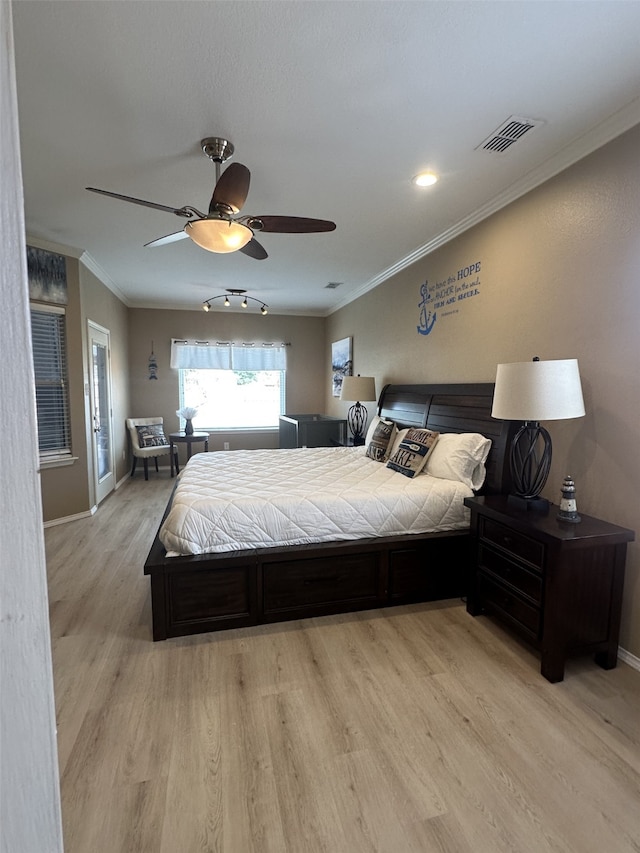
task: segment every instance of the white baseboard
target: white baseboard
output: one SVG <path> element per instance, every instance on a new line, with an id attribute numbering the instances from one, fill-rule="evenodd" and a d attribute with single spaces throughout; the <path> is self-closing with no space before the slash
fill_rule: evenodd
<path id="1" fill-rule="evenodd" d="M 130 472 L 127 472 L 120 480 L 116 482 L 114 489 L 115 490 L 117 490 L 125 484 L 130 478 Z"/>
<path id="2" fill-rule="evenodd" d="M 636 670 L 640 672 L 640 658 L 621 648 L 618 648 L 618 658 Z"/>
<path id="3" fill-rule="evenodd" d="M 89 510 L 69 516 L 55 519 L 49 521 L 45 521 L 43 525 L 45 529 L 54 526 L 67 523 L 84 518 L 92 516 L 96 512 L 97 508 L 96 505 Z"/>
<path id="4" fill-rule="evenodd" d="M 44 522 L 44 528 L 46 528 L 67 523 L 91 516 L 96 513 L 98 506 L 94 505 L 91 509 L 86 511 L 69 516 L 59 518 Z M 127 483 L 130 478 L 130 473 L 128 472 L 114 485 L 114 492 Z M 165 467 L 168 471 L 170 466 L 160 466 L 160 468 Z"/>

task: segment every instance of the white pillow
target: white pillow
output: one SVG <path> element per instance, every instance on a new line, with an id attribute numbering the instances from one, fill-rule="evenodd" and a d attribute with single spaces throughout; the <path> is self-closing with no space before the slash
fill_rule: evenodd
<path id="1" fill-rule="evenodd" d="M 426 462 L 423 472 L 435 477 L 462 482 L 470 488 L 477 490 L 481 488 L 486 475 L 485 463 L 491 446 L 491 440 L 477 433 L 441 433 L 437 442 Z"/>
<path id="2" fill-rule="evenodd" d="M 392 457 L 397 451 L 402 441 L 406 436 L 408 429 L 399 430 L 396 428 L 395 434 L 389 444 L 388 452 L 387 456 Z"/>

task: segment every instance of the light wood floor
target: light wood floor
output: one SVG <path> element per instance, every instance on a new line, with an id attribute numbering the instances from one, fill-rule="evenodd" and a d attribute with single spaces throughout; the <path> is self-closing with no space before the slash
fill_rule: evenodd
<path id="1" fill-rule="evenodd" d="M 607 673 L 586 658 L 568 663 L 565 682 L 552 686 L 540 676 L 537 656 L 486 617 L 471 618 L 458 600 L 211 634 L 153 644 L 151 640 L 149 585 L 141 570 L 171 488 L 167 473 L 151 474 L 149 483 L 136 478 L 106 500 L 95 516 L 46 531 L 65 845 L 66 853 L 293 853 L 383 851 L 391 853 L 501 853 L 623 853 L 640 850 L 640 674 L 624 664 Z"/>

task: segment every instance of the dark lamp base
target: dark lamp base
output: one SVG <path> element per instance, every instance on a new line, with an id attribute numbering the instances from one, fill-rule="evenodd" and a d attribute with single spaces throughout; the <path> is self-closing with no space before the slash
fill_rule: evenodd
<path id="1" fill-rule="evenodd" d="M 513 494 L 509 494 L 507 498 L 507 503 L 513 507 L 523 511 L 531 511 L 546 515 L 549 512 L 550 502 L 546 499 L 540 497 L 528 498 Z"/>

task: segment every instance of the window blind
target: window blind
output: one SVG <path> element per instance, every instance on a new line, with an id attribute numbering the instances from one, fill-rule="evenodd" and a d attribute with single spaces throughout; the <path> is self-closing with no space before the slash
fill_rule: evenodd
<path id="1" fill-rule="evenodd" d="M 64 310 L 53 306 L 40 306 L 31 308 L 32 345 L 34 365 L 39 449 L 42 456 L 71 454 L 67 368 L 65 314 Z"/>

